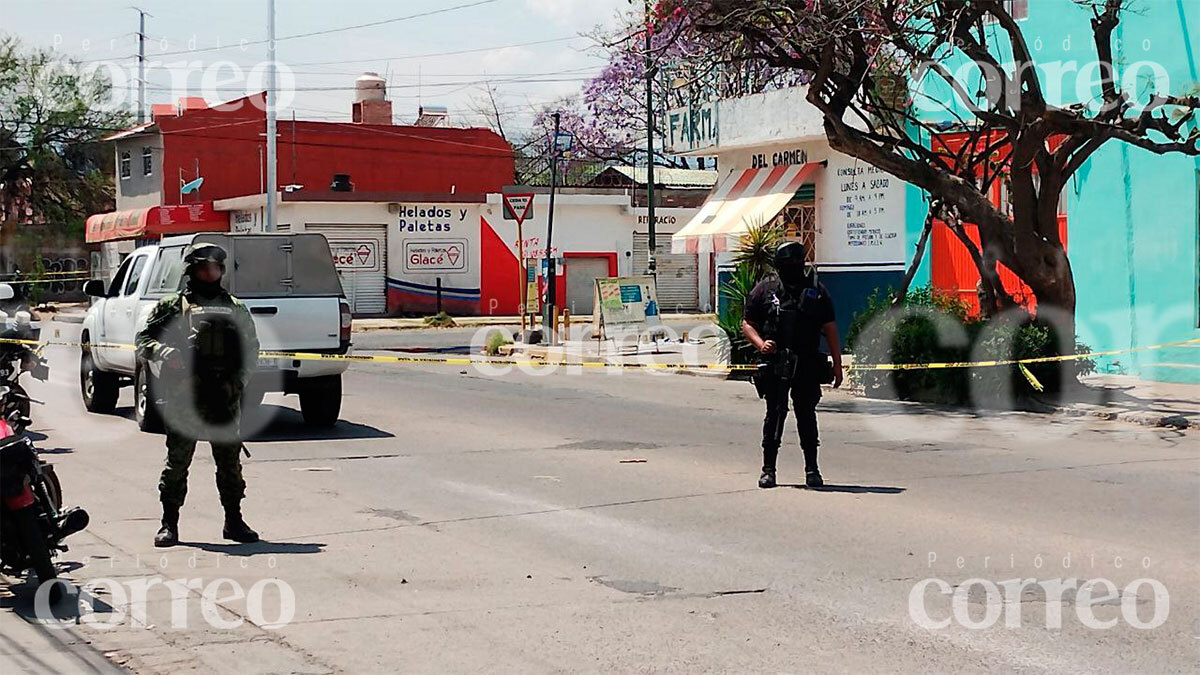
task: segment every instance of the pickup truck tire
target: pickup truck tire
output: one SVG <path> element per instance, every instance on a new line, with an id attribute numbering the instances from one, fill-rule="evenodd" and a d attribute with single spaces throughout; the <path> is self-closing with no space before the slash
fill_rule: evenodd
<path id="1" fill-rule="evenodd" d="M 118 378 L 115 374 L 103 372 L 97 369 L 89 349 L 85 346 L 81 354 L 80 371 L 80 383 L 82 399 L 86 408 L 89 412 L 107 414 L 113 412 L 117 403 L 119 392 Z"/>
<path id="2" fill-rule="evenodd" d="M 332 427 L 339 419 L 342 396 L 342 383 L 340 374 L 304 379 L 299 394 L 302 417 L 307 424 L 318 427 Z"/>
<path id="3" fill-rule="evenodd" d="M 158 433 L 163 431 L 163 423 L 153 393 L 153 379 L 148 368 L 143 364 L 139 364 L 136 371 L 134 387 L 135 401 L 135 416 L 140 430 L 149 433 Z"/>

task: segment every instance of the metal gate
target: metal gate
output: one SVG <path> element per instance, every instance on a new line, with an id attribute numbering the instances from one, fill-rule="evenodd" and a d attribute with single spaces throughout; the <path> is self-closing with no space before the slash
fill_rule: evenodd
<path id="1" fill-rule="evenodd" d="M 696 311 L 699 303 L 698 292 L 698 256 L 694 254 L 671 254 L 671 235 L 667 233 L 656 233 L 657 294 L 661 311 L 665 313 Z M 648 274 L 648 233 L 638 233 L 634 232 L 633 269 L 635 275 Z"/>
<path id="2" fill-rule="evenodd" d="M 329 242 L 341 283 L 354 315 L 381 315 L 387 312 L 386 256 L 387 248 L 387 225 L 350 225 L 306 224 L 305 231 L 324 234 Z"/>
<path id="3" fill-rule="evenodd" d="M 566 289 L 566 308 L 570 310 L 573 315 L 581 315 L 592 314 L 594 310 L 595 280 L 599 278 L 605 278 L 609 276 L 609 262 L 607 258 L 593 257 L 572 257 L 565 260 Z"/>

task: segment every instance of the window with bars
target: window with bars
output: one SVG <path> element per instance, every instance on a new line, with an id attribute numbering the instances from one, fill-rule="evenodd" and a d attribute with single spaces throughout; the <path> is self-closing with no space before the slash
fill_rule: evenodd
<path id="1" fill-rule="evenodd" d="M 120 177 L 123 179 L 131 178 L 131 153 L 128 151 L 121 151 L 119 157 L 119 167 Z"/>
<path id="2" fill-rule="evenodd" d="M 153 171 L 153 155 L 152 148 L 148 146 L 142 148 L 142 168 L 144 176 L 150 176 Z"/>
<path id="3" fill-rule="evenodd" d="M 785 239 L 792 241 L 798 241 L 805 247 L 807 262 L 811 263 L 815 262 L 815 256 L 817 225 L 817 217 L 815 205 L 815 185 L 808 184 L 801 187 L 793 199 L 776 218 L 774 224 L 784 230 Z"/>

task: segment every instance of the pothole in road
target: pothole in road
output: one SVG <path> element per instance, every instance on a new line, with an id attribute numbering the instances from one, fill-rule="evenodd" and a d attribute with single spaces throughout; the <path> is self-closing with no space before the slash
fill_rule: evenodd
<path id="1" fill-rule="evenodd" d="M 659 444 L 643 442 L 599 439 L 600 440 L 585 440 L 563 444 L 554 447 L 554 449 L 577 449 L 613 451 L 643 450 L 661 448 Z"/>

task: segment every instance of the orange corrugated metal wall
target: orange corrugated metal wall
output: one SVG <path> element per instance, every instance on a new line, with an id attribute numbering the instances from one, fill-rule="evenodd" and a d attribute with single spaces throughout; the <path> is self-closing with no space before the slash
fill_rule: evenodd
<path id="1" fill-rule="evenodd" d="M 973 315 L 979 314 L 977 287 L 980 276 L 967 249 L 943 221 L 935 220 L 930 243 L 931 282 L 934 288 L 955 295 L 966 303 Z M 1036 310 L 1036 302 L 1030 288 L 1003 264 L 998 264 L 999 275 L 1004 288 L 1018 302 L 1031 311 Z M 1059 236 L 1065 248 L 1067 244 L 1067 213 L 1058 213 Z M 990 197 L 993 205 L 1000 206 L 1002 195 L 999 180 L 991 190 Z M 965 227 L 968 238 L 978 246 L 979 238 L 977 225 L 967 223 Z M 962 134 L 947 134 L 942 140 L 949 147 L 962 144 Z"/>

